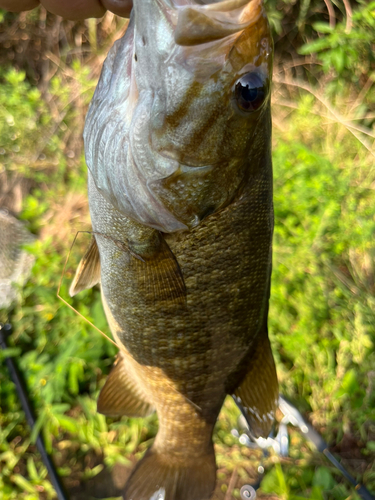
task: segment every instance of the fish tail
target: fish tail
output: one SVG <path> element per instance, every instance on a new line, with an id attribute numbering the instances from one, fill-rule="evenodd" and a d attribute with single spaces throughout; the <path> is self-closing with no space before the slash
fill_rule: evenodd
<path id="1" fill-rule="evenodd" d="M 176 457 L 159 452 L 153 446 L 148 450 L 143 458 L 137 465 L 127 482 L 123 494 L 123 500 L 209 500 L 214 491 L 216 479 L 216 466 L 213 445 L 206 454 L 192 458 Z M 181 452 L 184 446 L 181 442 Z"/>

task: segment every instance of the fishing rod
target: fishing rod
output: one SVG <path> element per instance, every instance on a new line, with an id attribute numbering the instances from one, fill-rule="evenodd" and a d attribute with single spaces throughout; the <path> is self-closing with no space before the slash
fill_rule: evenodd
<path id="1" fill-rule="evenodd" d="M 30 276 L 34 257 L 22 249 L 21 245 L 32 242 L 36 239 L 15 216 L 5 207 L 0 206 L 0 264 L 1 270 L 0 309 L 11 310 L 13 304 L 18 301 L 19 289 L 25 285 Z M 7 340 L 12 332 L 12 325 L 8 322 L 4 324 L 0 322 L 0 346 L 4 353 L 4 359 L 12 380 L 15 385 L 27 422 L 32 430 L 36 421 L 33 410 L 27 395 L 28 391 L 22 376 L 17 366 L 15 359 L 7 354 L 8 345 Z M 46 451 L 43 437 L 39 433 L 35 442 L 47 469 L 51 482 L 56 492 L 58 500 L 68 500 L 68 496 L 59 478 L 50 455 Z"/>
<path id="2" fill-rule="evenodd" d="M 269 449 L 273 449 L 278 455 L 284 457 L 288 456 L 289 443 L 287 423 L 299 428 L 302 433 L 309 441 L 313 443 L 319 452 L 323 453 L 326 457 L 340 472 L 355 489 L 362 500 L 375 500 L 375 496 L 362 484 L 357 482 L 354 478 L 334 456 L 329 450 L 329 445 L 310 423 L 306 421 L 296 407 L 289 402 L 283 395 L 279 395 L 279 408 L 284 416 L 279 425 L 278 433 L 275 438 L 269 437 L 267 439 L 261 438 L 255 438 L 252 434 L 243 407 L 235 400 L 237 406 L 241 412 L 239 423 L 244 432 L 240 435 L 236 428 L 232 430 L 232 435 L 238 437 L 240 443 L 250 448 L 261 448 L 265 459 L 269 454 Z M 259 464 L 258 471 L 258 479 L 256 483 L 251 485 L 247 484 L 240 489 L 241 500 L 255 500 L 257 496 L 256 491 L 260 486 L 265 470 L 263 466 Z"/>
<path id="3" fill-rule="evenodd" d="M 7 355 L 7 351 L 8 347 L 7 342 L 7 337 L 12 333 L 12 326 L 8 323 L 4 324 L 0 323 L 0 346 L 4 351 L 6 364 L 12 380 L 15 385 L 25 416 L 30 428 L 33 429 L 36 421 L 34 413 L 27 395 L 26 387 L 21 374 L 13 358 Z M 69 500 L 68 495 L 58 475 L 51 457 L 47 452 L 45 446 L 44 441 L 40 433 L 39 433 L 36 440 L 36 445 L 48 472 L 50 480 L 56 492 L 58 500 Z"/>

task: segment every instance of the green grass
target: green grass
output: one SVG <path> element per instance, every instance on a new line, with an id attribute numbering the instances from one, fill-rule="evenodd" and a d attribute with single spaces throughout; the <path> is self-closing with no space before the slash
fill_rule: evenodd
<path id="1" fill-rule="evenodd" d="M 275 118 L 273 142 L 275 223 L 274 254 L 269 328 L 282 391 L 311 420 L 354 476 L 362 480 L 370 490 L 375 491 L 375 354 L 375 264 L 375 209 L 373 153 L 364 147 L 369 138 L 361 132 L 356 133 L 363 142 L 353 135 L 353 121 L 345 127 L 313 96 L 302 89 L 287 94 L 283 85 L 275 96 L 273 110 Z M 0 127 L 5 169 L 32 178 L 34 188 L 24 201 L 21 217 L 39 238 L 29 249 L 36 257 L 32 275 L 22 292 L 22 300 L 10 313 L 13 326 L 12 350 L 25 377 L 38 414 L 37 428 L 31 435 L 4 364 L 0 364 L 0 498 L 29 500 L 54 498 L 54 493 L 34 444 L 36 431 L 40 429 L 69 488 L 74 492 L 78 483 L 97 476 L 117 464 L 129 468 L 147 448 L 156 432 L 156 416 L 145 419 L 107 419 L 96 413 L 96 399 L 115 354 L 115 348 L 56 298 L 56 294 L 65 259 L 76 231 L 90 228 L 85 197 L 86 168 L 84 164 L 81 139 L 82 117 L 94 87 L 89 66 L 75 61 L 73 75 L 59 69 L 48 88 L 53 101 L 46 102 L 20 71 L 3 70 L 0 75 Z M 264 461 L 266 472 L 260 494 L 290 500 L 302 498 L 343 500 L 358 497 L 332 466 L 308 444 L 296 430 L 291 429 L 290 459 L 279 459 L 272 455 Z M 218 420 L 214 437 L 218 466 L 217 499 L 239 498 L 239 487 L 255 477 L 261 455 L 240 445 L 230 431 L 237 423 L 238 412 L 228 398 Z M 98 290 L 93 288 L 70 300 L 75 309 L 108 334 Z M 72 251 L 61 290 L 65 299 L 77 263 L 90 237 L 82 233 Z M 329 102 L 338 113 L 345 114 L 359 96 L 346 89 Z M 1 128 L 3 121 L 11 122 L 12 135 Z M 332 88 L 323 84 L 316 92 L 321 96 Z M 0 321 L 7 320 L 7 312 L 0 310 Z M 46 135 L 51 138 L 48 144 L 40 141 Z M 293 109 L 286 107 L 292 99 Z M 51 104 L 56 112 L 52 117 Z"/>
<path id="2" fill-rule="evenodd" d="M 373 186 L 374 178 L 373 157 L 350 132 L 311 113 L 317 110 L 309 96 L 302 96 L 298 110 L 289 117 L 286 130 L 275 130 L 274 167 L 275 175 L 274 192 L 275 216 L 274 260 L 269 327 L 282 390 L 301 410 L 305 410 L 314 424 L 321 430 L 326 440 L 331 443 L 341 443 L 350 436 L 354 440 L 349 454 L 365 461 L 361 467 L 369 488 L 374 490 L 374 456 L 370 451 L 374 437 L 375 399 L 373 380 L 375 330 L 374 325 L 374 246 L 373 235 L 375 231 L 374 203 L 375 199 Z M 336 485 L 340 478 L 335 470 L 324 463 L 316 468 L 306 468 L 303 481 L 297 481 L 298 468 L 289 464 L 285 465 L 285 481 L 280 479 L 281 469 L 275 468 L 266 478 L 263 488 L 270 492 L 270 485 L 285 498 L 308 494 L 313 498 L 346 498 L 350 491 L 345 484 Z M 298 459 L 309 458 L 314 462 L 316 455 L 301 453 Z"/>

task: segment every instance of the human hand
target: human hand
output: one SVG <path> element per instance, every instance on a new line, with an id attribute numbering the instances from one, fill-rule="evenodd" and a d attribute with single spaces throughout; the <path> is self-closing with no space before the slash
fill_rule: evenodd
<path id="1" fill-rule="evenodd" d="M 37 7 L 40 3 L 50 12 L 71 20 L 78 20 L 93 17 L 97 18 L 103 16 L 107 10 L 123 17 L 129 17 L 132 6 L 132 0 L 43 0 L 17 0 L 0 0 L 0 8 L 13 12 L 18 12 L 30 10 Z"/>

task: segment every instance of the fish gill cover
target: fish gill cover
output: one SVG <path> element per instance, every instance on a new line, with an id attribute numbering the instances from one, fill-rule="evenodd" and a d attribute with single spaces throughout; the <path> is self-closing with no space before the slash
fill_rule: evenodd
<path id="1" fill-rule="evenodd" d="M 125 37 L 115 43 L 108 56 L 87 117 L 84 135 L 87 164 L 99 191 L 120 211 L 134 220 L 167 233 L 186 229 L 199 223 L 199 216 L 195 213 L 186 217 L 176 213 L 176 200 L 163 201 L 158 190 L 161 182 L 184 169 L 200 167 L 208 169 L 237 155 L 243 157 L 245 152 L 239 147 L 226 151 L 222 145 L 231 142 L 224 135 L 231 137 L 226 128 L 230 121 L 231 109 L 227 100 L 234 83 L 232 74 L 249 71 L 248 66 L 265 65 L 263 71 L 270 79 L 272 59 L 272 43 L 262 1 L 230 0 L 204 5 L 163 2 L 159 1 L 136 2 Z M 205 151 L 190 146 L 190 154 L 183 150 L 199 127 L 198 115 L 204 115 L 203 109 L 220 105 L 215 120 L 216 126 L 206 133 L 200 132 L 206 141 Z M 179 114 L 179 123 L 166 123 L 166 117 Z M 226 198 L 222 195 L 218 206 L 223 207 L 234 194 L 230 193 Z"/>

